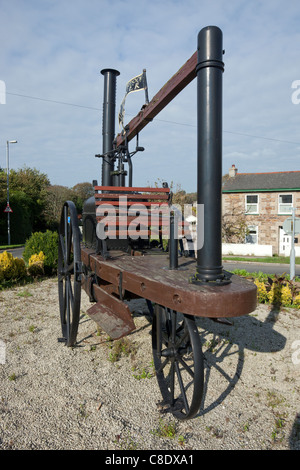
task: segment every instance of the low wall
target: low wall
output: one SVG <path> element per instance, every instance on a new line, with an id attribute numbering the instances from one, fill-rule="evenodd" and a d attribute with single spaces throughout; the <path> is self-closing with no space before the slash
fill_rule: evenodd
<path id="1" fill-rule="evenodd" d="M 243 255 L 264 256 L 272 256 L 272 245 L 245 244 L 238 244 L 222 243 L 222 255 Z"/>

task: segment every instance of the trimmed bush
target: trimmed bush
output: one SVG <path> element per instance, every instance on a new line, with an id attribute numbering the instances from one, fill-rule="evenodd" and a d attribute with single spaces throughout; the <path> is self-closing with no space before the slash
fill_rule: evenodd
<path id="1" fill-rule="evenodd" d="M 41 251 L 44 255 L 44 270 L 45 274 L 49 275 L 53 274 L 57 272 L 58 252 L 58 233 L 47 230 L 46 232 L 34 232 L 31 236 L 26 242 L 23 254 L 23 257 L 27 265 L 29 265 L 29 261 L 32 256 L 40 253 Z"/>
<path id="2" fill-rule="evenodd" d="M 40 276 L 44 274 L 44 266 L 45 256 L 42 250 L 39 254 L 35 254 L 30 257 L 28 265 L 28 271 L 29 275 L 34 276 L 32 277 Z"/>
<path id="3" fill-rule="evenodd" d="M 25 264 L 23 259 L 14 258 L 12 254 L 6 251 L 2 252 L 4 253 L 0 253 L 0 282 L 4 280 L 9 280 L 18 279 L 22 278 L 26 276 L 26 269 Z"/>
<path id="4" fill-rule="evenodd" d="M 21 258 L 14 258 L 14 262 L 18 273 L 18 278 L 22 278 L 26 276 L 27 275 L 26 266 L 24 260 Z"/>
<path id="5" fill-rule="evenodd" d="M 2 274 L 2 275 L 5 280 L 9 280 L 17 277 L 16 265 L 15 267 L 14 259 L 11 253 L 4 251 L 4 252 L 0 254 L 0 267 Z"/>

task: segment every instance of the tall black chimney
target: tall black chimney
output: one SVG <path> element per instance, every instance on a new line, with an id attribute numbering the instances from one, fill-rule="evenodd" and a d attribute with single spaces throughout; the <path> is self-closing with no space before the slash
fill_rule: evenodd
<path id="1" fill-rule="evenodd" d="M 103 107 L 103 125 L 102 129 L 103 143 L 103 147 L 102 151 L 104 155 L 102 165 L 102 186 L 112 186 L 112 173 L 114 170 L 114 163 L 112 155 L 105 155 L 113 149 L 113 142 L 115 134 L 115 117 L 116 95 L 116 77 L 120 74 L 117 70 L 111 69 L 104 69 L 100 71 L 104 76 L 104 84 Z"/>

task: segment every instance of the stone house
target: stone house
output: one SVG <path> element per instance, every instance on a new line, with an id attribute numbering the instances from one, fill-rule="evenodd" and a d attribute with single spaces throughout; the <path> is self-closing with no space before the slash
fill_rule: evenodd
<path id="1" fill-rule="evenodd" d="M 283 223 L 291 214 L 294 207 L 296 217 L 300 217 L 300 171 L 273 172 L 263 173 L 239 173 L 233 164 L 223 184 L 222 195 L 223 216 L 230 214 L 234 217 L 240 217 L 244 222 L 247 229 L 244 239 L 239 243 L 240 248 L 223 244 L 223 254 L 230 251 L 235 254 L 251 254 L 272 255 L 277 254 L 289 256 L 291 245 L 291 237 L 284 232 Z M 295 244 L 296 257 L 300 255 L 300 234 L 295 236 L 298 240 Z"/>

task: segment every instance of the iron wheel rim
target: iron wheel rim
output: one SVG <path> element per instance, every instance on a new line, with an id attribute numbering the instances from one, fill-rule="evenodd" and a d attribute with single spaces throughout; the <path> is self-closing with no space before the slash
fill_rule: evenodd
<path id="1" fill-rule="evenodd" d="M 67 346 L 73 346 L 76 342 L 79 322 L 81 295 L 81 263 L 80 240 L 80 233 L 78 223 L 76 207 L 73 202 L 67 201 L 64 205 L 62 211 L 59 229 L 58 260 L 58 288 L 60 316 L 62 335 Z"/>
<path id="2" fill-rule="evenodd" d="M 204 384 L 204 367 L 202 350 L 200 337 L 197 328 L 194 317 L 187 315 L 183 315 L 178 312 L 156 304 L 154 311 L 152 334 L 152 339 L 153 357 L 157 380 L 164 402 L 169 405 L 170 410 L 175 417 L 182 420 L 193 418 L 199 410 L 202 400 Z"/>

